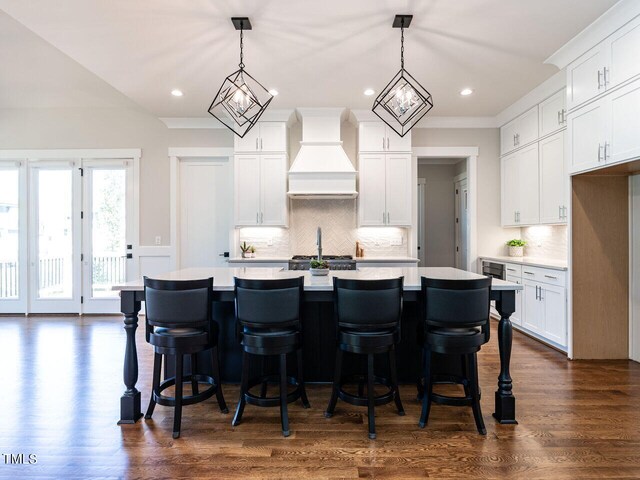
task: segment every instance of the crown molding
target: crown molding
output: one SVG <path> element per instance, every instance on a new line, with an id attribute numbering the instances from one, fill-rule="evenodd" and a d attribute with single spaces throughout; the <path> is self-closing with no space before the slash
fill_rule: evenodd
<path id="1" fill-rule="evenodd" d="M 496 118 L 492 116 L 484 116 L 480 117 L 468 116 L 464 117 L 456 116 L 426 116 L 418 122 L 414 128 L 497 128 Z M 360 122 L 381 122 L 380 118 L 375 115 L 371 110 L 359 110 L 355 109 L 349 111 L 349 121 L 357 126 Z"/>
<path id="2" fill-rule="evenodd" d="M 158 117 L 169 129 L 226 129 L 227 127 L 213 117 Z M 279 110 L 267 110 L 261 117 L 259 121 L 275 121 L 286 122 L 289 126 L 296 121 L 295 109 L 281 109 Z"/>
<path id="3" fill-rule="evenodd" d="M 640 2 L 637 0 L 621 0 L 604 13 L 598 18 L 549 57 L 543 63 L 552 64 L 562 69 L 627 23 L 640 14 Z"/>

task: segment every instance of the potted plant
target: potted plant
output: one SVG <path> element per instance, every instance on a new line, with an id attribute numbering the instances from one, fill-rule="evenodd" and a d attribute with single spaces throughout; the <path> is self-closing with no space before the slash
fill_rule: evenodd
<path id="1" fill-rule="evenodd" d="M 242 259 L 243 258 L 251 258 L 251 250 L 252 246 L 247 244 L 245 240 L 240 246 Z"/>
<path id="2" fill-rule="evenodd" d="M 526 241 L 519 239 L 511 239 L 506 244 L 509 248 L 509 256 L 514 257 L 523 257 L 524 249 L 526 245 Z"/>
<path id="3" fill-rule="evenodd" d="M 327 261 L 314 259 L 310 261 L 310 274 L 316 276 L 324 276 L 328 275 L 329 271 L 329 265 Z"/>
<path id="4" fill-rule="evenodd" d="M 255 246 L 250 246 L 250 250 L 249 248 L 250 254 L 250 258 L 255 258 L 255 253 L 256 251 Z"/>

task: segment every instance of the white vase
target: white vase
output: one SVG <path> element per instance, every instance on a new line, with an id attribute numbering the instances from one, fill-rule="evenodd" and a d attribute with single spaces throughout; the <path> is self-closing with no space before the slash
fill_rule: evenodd
<path id="1" fill-rule="evenodd" d="M 524 250 L 524 246 L 509 246 L 509 256 L 514 257 L 523 257 Z"/>

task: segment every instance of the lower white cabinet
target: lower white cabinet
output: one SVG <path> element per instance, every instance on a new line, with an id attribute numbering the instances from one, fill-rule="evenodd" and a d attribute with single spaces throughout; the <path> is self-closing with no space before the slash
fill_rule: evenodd
<path id="1" fill-rule="evenodd" d="M 528 330 L 535 333 L 542 334 L 543 330 L 543 322 L 544 310 L 543 305 L 539 300 L 539 292 L 540 284 L 537 282 L 532 282 L 527 280 L 523 280 L 523 316 L 521 325 Z"/>
<path id="2" fill-rule="evenodd" d="M 522 321 L 523 295 L 523 290 L 517 290 L 516 293 L 515 312 L 511 315 L 510 319 L 513 324 L 518 326 L 522 326 Z M 522 279 L 518 277 L 507 276 L 507 281 L 522 284 Z"/>
<path id="3" fill-rule="evenodd" d="M 522 281 L 524 289 L 523 300 L 523 314 L 520 325 L 529 332 L 539 335 L 542 339 L 547 340 L 563 348 L 567 347 L 567 326 L 566 293 L 566 287 L 526 280 Z"/>

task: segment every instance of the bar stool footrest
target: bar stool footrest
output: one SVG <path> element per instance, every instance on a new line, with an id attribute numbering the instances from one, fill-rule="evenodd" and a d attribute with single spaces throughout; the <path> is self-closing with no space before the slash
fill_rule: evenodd
<path id="1" fill-rule="evenodd" d="M 193 380 L 196 380 L 200 384 L 209 385 L 209 388 L 195 395 L 182 396 L 182 405 L 184 406 L 198 403 L 206 400 L 214 395 L 217 391 L 219 387 L 211 376 L 199 374 L 183 375 L 183 383 L 189 383 Z M 154 400 L 158 405 L 175 407 L 176 403 L 175 397 L 166 396 L 161 393 L 168 388 L 175 385 L 176 380 L 175 377 L 171 377 L 161 382 L 158 389 L 153 391 Z"/>
<path id="2" fill-rule="evenodd" d="M 279 384 L 280 379 L 279 375 L 265 375 L 267 376 L 258 377 L 251 379 L 248 383 L 247 393 L 245 391 L 244 398 L 247 404 L 264 407 L 276 407 L 280 406 L 280 396 L 264 397 L 251 393 L 250 390 L 255 387 L 261 385 L 265 382 L 270 382 Z M 297 388 L 287 394 L 287 403 L 291 403 L 294 402 L 300 398 L 302 393 L 301 385 L 295 377 L 291 376 L 287 376 L 287 384 Z"/>
<path id="3" fill-rule="evenodd" d="M 361 375 L 352 375 L 341 378 L 340 387 L 338 394 L 339 398 L 352 405 L 361 406 L 368 406 L 368 397 L 366 396 L 355 395 L 345 391 L 342 385 L 349 384 L 364 384 L 366 387 L 366 377 Z M 384 405 L 395 400 L 395 392 L 392 387 L 391 381 L 385 377 L 374 376 L 374 380 L 375 384 L 384 386 L 388 388 L 388 391 L 374 397 L 374 405 L 377 406 Z"/>

